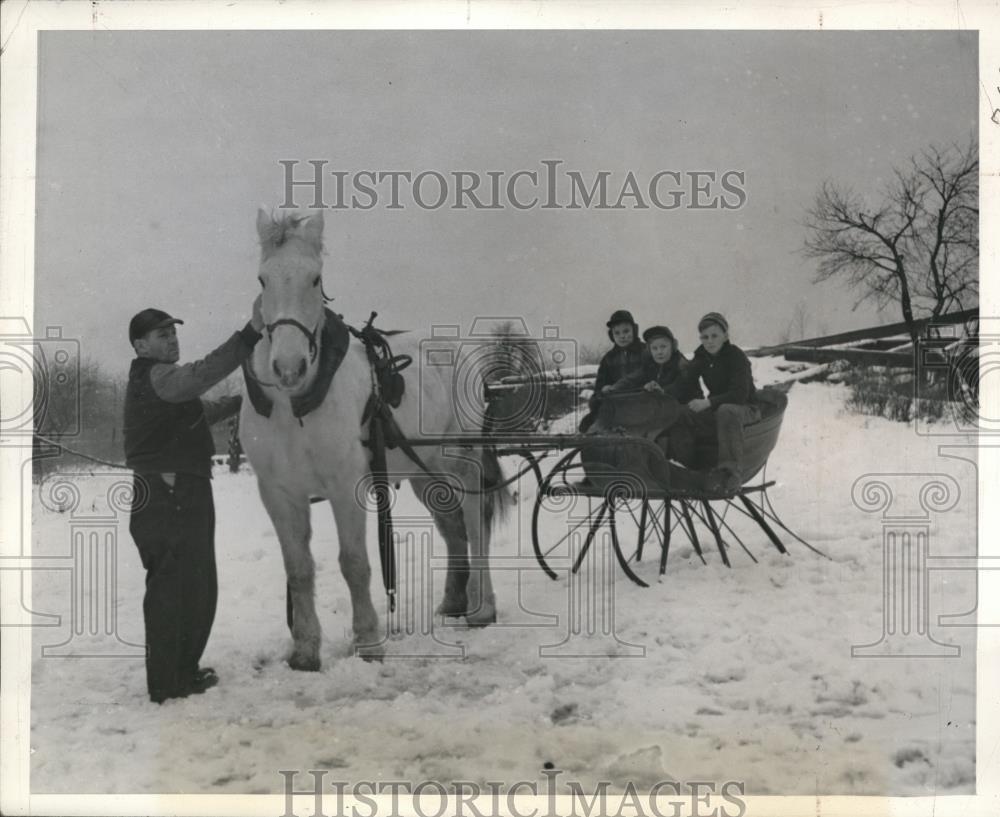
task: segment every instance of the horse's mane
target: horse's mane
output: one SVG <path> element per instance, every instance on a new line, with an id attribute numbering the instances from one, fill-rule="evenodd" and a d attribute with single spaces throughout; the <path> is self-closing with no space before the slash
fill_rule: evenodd
<path id="1" fill-rule="evenodd" d="M 315 231 L 308 232 L 308 223 L 313 214 L 294 211 L 280 211 L 276 214 L 272 211 L 269 222 L 262 227 L 259 224 L 259 235 L 262 254 L 265 259 L 293 238 L 299 239 L 318 253 L 322 252 L 321 227 L 319 232 Z"/>

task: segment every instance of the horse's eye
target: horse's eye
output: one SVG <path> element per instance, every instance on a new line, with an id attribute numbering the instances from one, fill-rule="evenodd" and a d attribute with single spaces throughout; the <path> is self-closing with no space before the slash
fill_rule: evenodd
<path id="1" fill-rule="evenodd" d="M 315 287 L 319 285 L 321 280 L 320 276 L 316 276 L 314 280 L 312 285 Z"/>
<path id="2" fill-rule="evenodd" d="M 263 289 L 265 287 L 265 283 L 262 277 L 258 276 L 258 279 L 257 279 Z"/>

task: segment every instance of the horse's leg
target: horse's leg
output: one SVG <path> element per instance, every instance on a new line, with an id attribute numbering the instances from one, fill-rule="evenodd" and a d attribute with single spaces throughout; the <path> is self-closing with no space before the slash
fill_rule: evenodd
<path id="1" fill-rule="evenodd" d="M 339 538 L 339 564 L 351 594 L 353 641 L 359 655 L 367 660 L 380 659 L 384 652 L 384 638 L 379 629 L 378 617 L 372 601 L 370 589 L 371 571 L 365 542 L 366 520 L 366 510 L 359 505 L 353 491 L 340 491 L 330 498 Z"/>
<path id="2" fill-rule="evenodd" d="M 456 617 L 463 616 L 467 613 L 468 607 L 466 588 L 469 577 L 469 566 L 467 542 L 464 518 L 460 508 L 447 507 L 435 500 L 443 497 L 447 501 L 447 493 L 434 485 L 430 478 L 411 478 L 411 486 L 414 492 L 431 514 L 437 529 L 445 541 L 448 555 L 444 595 L 436 611 L 437 615 Z"/>
<path id="3" fill-rule="evenodd" d="M 469 610 L 467 591 L 470 574 L 467 539 L 464 517 L 460 509 L 445 513 L 440 512 L 434 513 L 435 524 L 445 540 L 448 554 L 447 570 L 444 595 L 436 611 L 438 615 L 454 617 L 465 616 Z"/>
<path id="4" fill-rule="evenodd" d="M 314 594 L 315 584 L 315 568 L 309 545 L 311 533 L 309 499 L 292 497 L 278 487 L 259 480 L 261 498 L 276 530 L 281 547 L 293 612 L 292 634 L 293 638 L 293 649 L 288 659 L 289 667 L 298 670 L 317 671 L 320 667 L 319 649 L 321 640 L 321 629 L 316 615 Z"/>
<path id="5" fill-rule="evenodd" d="M 489 566 L 490 544 L 491 533 L 490 526 L 484 516 L 484 503 L 482 495 L 474 494 L 465 494 L 461 508 L 466 530 L 470 563 L 469 579 L 467 585 L 467 606 L 466 621 L 470 627 L 484 627 L 496 622 L 496 607 Z M 466 475 L 465 484 L 474 490 L 480 491 L 479 466 L 477 462 L 470 475 Z"/>

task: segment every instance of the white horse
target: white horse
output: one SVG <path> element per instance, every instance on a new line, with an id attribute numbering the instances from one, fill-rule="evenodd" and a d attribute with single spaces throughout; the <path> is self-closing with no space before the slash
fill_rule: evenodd
<path id="1" fill-rule="evenodd" d="M 280 540 L 291 601 L 293 649 L 287 661 L 294 670 L 319 670 L 321 633 L 314 602 L 314 564 L 310 549 L 310 498 L 323 497 L 332 505 L 339 541 L 339 563 L 351 594 L 355 651 L 365 657 L 380 656 L 384 639 L 370 593 L 371 572 L 365 538 L 367 513 L 358 486 L 370 480 L 370 451 L 363 446 L 369 430 L 362 422 L 363 411 L 372 392 L 372 374 L 363 344 L 354 337 L 321 405 L 298 420 L 291 411 L 291 398 L 308 393 L 319 369 L 316 346 L 324 320 L 322 261 L 323 212 L 271 216 L 261 208 L 256 222 L 262 250 L 258 276 L 262 289 L 262 314 L 267 327 L 251 358 L 252 372 L 273 406 L 269 418 L 257 413 L 245 394 L 240 420 L 241 442 L 257 476 L 259 492 Z M 485 626 L 496 621 L 495 599 L 488 566 L 490 530 L 504 504 L 497 492 L 481 493 L 483 478 L 500 474 L 495 457 L 489 450 L 469 450 L 470 460 L 444 456 L 438 448 L 422 447 L 418 454 L 431 471 L 450 474 L 450 481 L 476 493 L 457 492 L 462 505 L 452 510 L 435 507 L 433 481 L 397 448 L 387 451 L 387 470 L 393 482 L 406 478 L 432 515 L 449 551 L 444 597 L 437 614 L 465 617 L 470 626 Z M 412 355 L 415 364 L 405 371 L 406 394 L 393 416 L 408 439 L 456 434 L 461 431 L 452 398 L 454 367 L 421 367 L 416 340 L 394 339 L 394 352 Z"/>

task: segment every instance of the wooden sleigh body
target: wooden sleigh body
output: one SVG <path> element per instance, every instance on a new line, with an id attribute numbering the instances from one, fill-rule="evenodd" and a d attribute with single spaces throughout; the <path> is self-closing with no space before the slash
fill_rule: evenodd
<path id="1" fill-rule="evenodd" d="M 553 568 L 561 565 L 575 574 L 581 568 L 601 530 L 606 532 L 620 568 L 636 585 L 649 586 L 636 571 L 648 548 L 658 546 L 659 575 L 664 575 L 671 545 L 678 533 L 688 540 L 701 562 L 707 562 L 702 536 L 715 544 L 723 565 L 731 567 L 729 553 L 736 544 L 756 563 L 757 559 L 748 546 L 754 536 L 765 539 L 782 554 L 789 553 L 779 532 L 824 555 L 787 527 L 775 511 L 767 491 L 775 484 L 765 478 L 767 462 L 778 441 L 788 401 L 786 392 L 771 388 L 757 390 L 761 419 L 744 427 L 743 483 L 737 491 L 726 494 L 709 491 L 707 476 L 717 457 L 717 443 L 707 436 L 698 440 L 689 467 L 671 459 L 669 428 L 685 419 L 684 410 L 672 399 L 645 392 L 606 399 L 589 434 L 579 437 L 579 445 L 561 458 L 541 481 L 532 518 L 533 547 L 540 565 L 554 579 L 560 574 Z M 553 512 L 563 517 L 566 525 L 552 526 Z M 555 528 L 562 537 L 551 535 Z"/>

